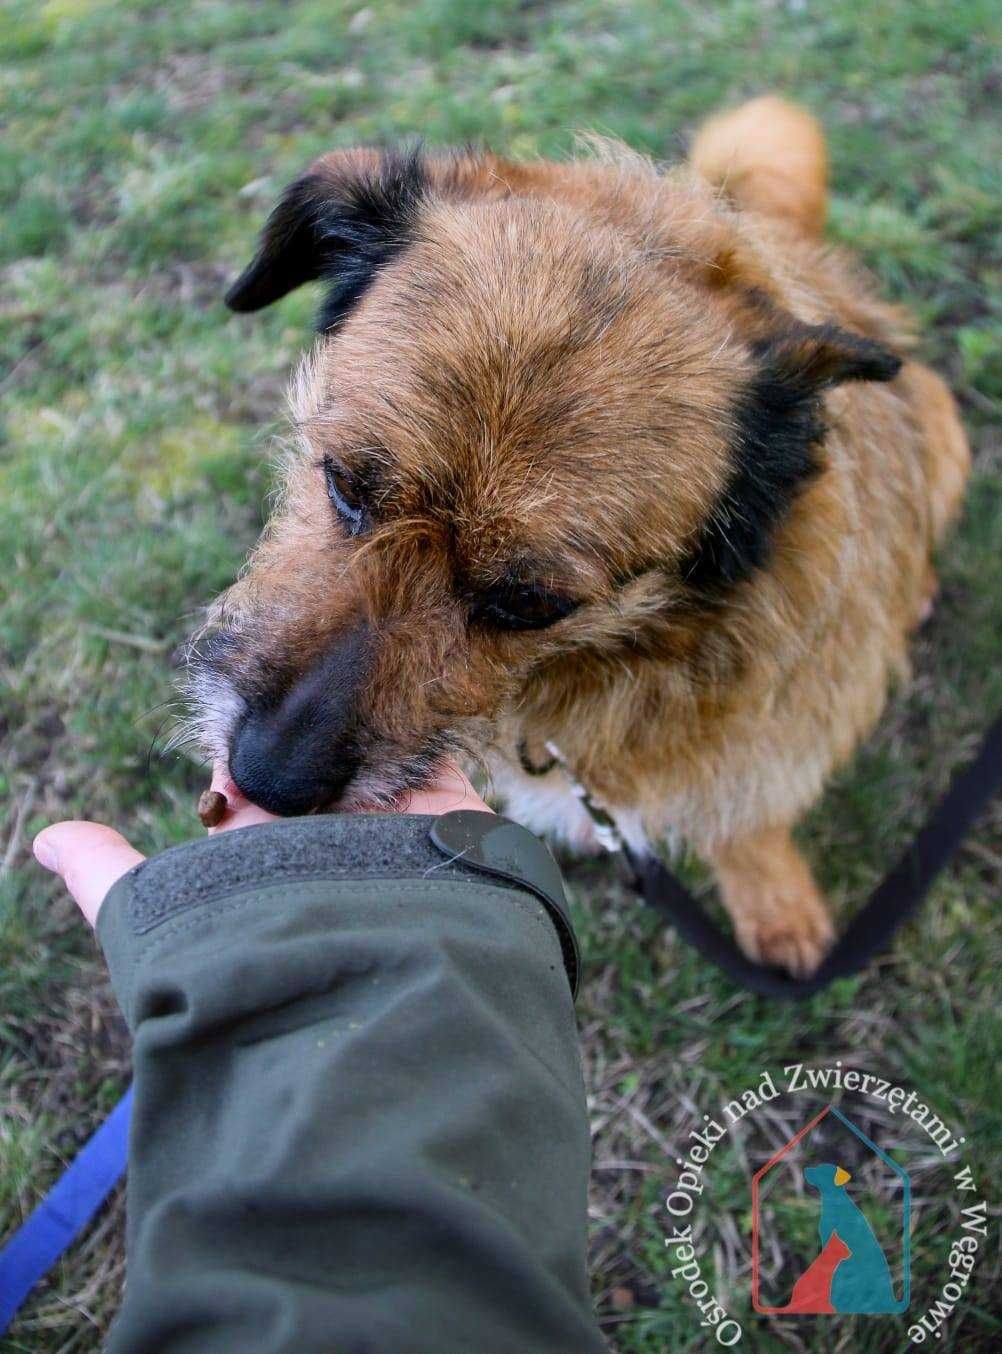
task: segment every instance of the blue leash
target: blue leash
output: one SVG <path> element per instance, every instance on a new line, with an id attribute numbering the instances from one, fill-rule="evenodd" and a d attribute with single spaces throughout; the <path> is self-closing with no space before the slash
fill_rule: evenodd
<path id="1" fill-rule="evenodd" d="M 0 1251 L 0 1336 L 4 1333 L 29 1293 L 83 1230 L 125 1172 L 133 1091 L 131 1086 L 109 1116 L 88 1141 L 42 1201 Z"/>

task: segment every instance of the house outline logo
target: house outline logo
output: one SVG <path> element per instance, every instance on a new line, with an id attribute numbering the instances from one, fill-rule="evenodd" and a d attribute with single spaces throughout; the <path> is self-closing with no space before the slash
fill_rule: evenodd
<path id="1" fill-rule="evenodd" d="M 752 1306 L 756 1312 L 773 1316 L 866 1314 L 871 1315 L 901 1314 L 910 1302 L 910 1225 L 911 1191 L 908 1173 L 895 1162 L 834 1105 L 827 1106 L 808 1122 L 752 1176 Z M 834 1116 L 899 1178 L 902 1189 L 901 1212 L 901 1296 L 895 1297 L 887 1259 L 866 1218 L 846 1187 L 853 1178 L 837 1160 L 808 1165 L 803 1170 L 805 1183 L 818 1193 L 820 1251 L 794 1285 L 789 1302 L 782 1308 L 761 1303 L 760 1278 L 761 1185 L 766 1175 L 829 1115 Z"/>

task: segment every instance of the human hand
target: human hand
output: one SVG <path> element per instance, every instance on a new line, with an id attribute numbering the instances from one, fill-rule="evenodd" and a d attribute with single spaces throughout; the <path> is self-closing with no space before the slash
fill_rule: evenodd
<path id="1" fill-rule="evenodd" d="M 113 828 L 95 822 L 75 820 L 56 823 L 43 829 L 33 840 L 35 858 L 46 868 L 60 875 L 87 921 L 93 926 L 104 899 L 113 884 L 127 872 L 146 858 Z M 456 764 L 449 762 L 444 764 L 436 780 L 426 790 L 409 792 L 394 811 L 418 814 L 437 815 L 459 809 L 491 811 Z M 237 789 L 222 764 L 216 764 L 211 787 L 227 796 L 227 811 L 219 824 L 208 830 L 209 835 L 278 820 L 275 816 L 249 802 Z"/>

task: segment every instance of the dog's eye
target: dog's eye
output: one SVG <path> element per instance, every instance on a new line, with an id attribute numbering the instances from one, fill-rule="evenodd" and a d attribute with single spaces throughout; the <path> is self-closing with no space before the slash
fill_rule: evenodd
<path id="1" fill-rule="evenodd" d="M 577 600 L 561 596 L 531 585 L 516 585 L 493 593 L 482 599 L 473 609 L 471 619 L 485 621 L 500 629 L 509 630 L 543 629 L 566 617 L 579 605 Z"/>
<path id="2" fill-rule="evenodd" d="M 323 467 L 326 481 L 327 493 L 339 517 L 350 536 L 359 535 L 364 524 L 364 510 L 356 500 L 351 478 L 346 471 L 336 465 L 330 457 L 323 457 Z"/>

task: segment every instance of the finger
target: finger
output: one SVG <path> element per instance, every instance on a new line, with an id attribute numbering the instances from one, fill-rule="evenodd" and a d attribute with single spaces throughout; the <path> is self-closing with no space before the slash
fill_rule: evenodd
<path id="1" fill-rule="evenodd" d="M 60 875 L 88 922 L 94 926 L 101 905 L 109 889 L 119 878 L 145 859 L 119 833 L 107 826 L 87 821 L 64 821 L 45 828 L 34 838 L 33 851 L 40 864 Z"/>
<path id="2" fill-rule="evenodd" d="M 465 774 L 455 762 L 449 760 L 443 763 L 432 785 L 420 791 L 411 791 L 401 803 L 399 811 L 408 813 L 437 815 L 461 809 L 479 811 L 489 813 L 493 812 L 478 794 Z"/>
<path id="3" fill-rule="evenodd" d="M 211 784 L 211 788 L 223 794 L 227 801 L 227 809 L 221 821 L 214 827 L 207 829 L 209 835 L 242 827 L 277 821 L 276 816 L 253 804 L 243 795 L 230 775 L 225 763 L 217 760 L 214 764 Z"/>

